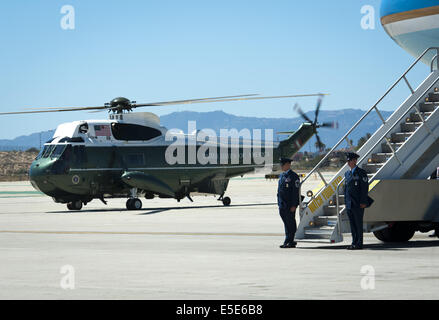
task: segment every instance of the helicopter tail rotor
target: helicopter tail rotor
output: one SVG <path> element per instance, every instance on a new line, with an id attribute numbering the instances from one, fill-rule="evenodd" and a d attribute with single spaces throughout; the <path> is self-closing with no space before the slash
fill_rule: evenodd
<path id="1" fill-rule="evenodd" d="M 317 131 L 317 129 L 321 128 L 325 128 L 338 129 L 339 125 L 338 126 L 338 122 L 326 122 L 319 124 L 318 122 L 318 118 L 323 99 L 324 94 L 319 94 L 319 97 L 317 101 L 315 112 L 315 117 L 313 122 L 303 111 L 297 103 L 294 107 L 294 110 L 298 112 L 301 117 L 306 121 L 306 123 L 310 124 L 313 126 L 317 142 L 316 141 L 316 145 L 321 153 L 324 149 L 325 145 L 323 144 L 321 139 Z"/>
<path id="2" fill-rule="evenodd" d="M 309 117 L 304 113 L 300 106 L 296 103 L 293 109 L 300 114 L 300 115 L 305 121 L 309 123 L 313 123 Z"/>

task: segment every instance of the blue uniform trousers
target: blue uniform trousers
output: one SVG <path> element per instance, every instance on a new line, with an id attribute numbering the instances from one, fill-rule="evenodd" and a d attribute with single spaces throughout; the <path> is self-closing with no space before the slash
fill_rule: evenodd
<path id="1" fill-rule="evenodd" d="M 286 238 L 284 244 L 291 243 L 293 243 L 297 227 L 296 225 L 295 214 L 288 209 L 279 208 L 279 213 L 281 217 L 284 224 Z"/>
<path id="2" fill-rule="evenodd" d="M 360 208 L 349 208 L 351 209 L 347 209 L 347 214 L 349 218 L 351 231 L 352 235 L 352 245 L 359 247 L 363 247 L 363 225 L 364 209 Z"/>

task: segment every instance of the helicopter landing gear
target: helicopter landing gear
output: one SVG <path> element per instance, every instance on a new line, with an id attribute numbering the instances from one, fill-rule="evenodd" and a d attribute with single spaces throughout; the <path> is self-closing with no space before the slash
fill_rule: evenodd
<path id="1" fill-rule="evenodd" d="M 231 199 L 228 197 L 224 197 L 222 200 L 224 206 L 230 206 L 231 202 Z"/>
<path id="2" fill-rule="evenodd" d="M 127 209 L 130 210 L 140 210 L 142 207 L 142 203 L 140 199 L 136 198 L 131 198 L 127 200 L 126 205 Z"/>
<path id="3" fill-rule="evenodd" d="M 223 205 L 226 206 L 230 206 L 231 202 L 231 199 L 228 197 L 224 197 L 222 194 L 219 199 L 217 200 L 222 201 Z"/>
<path id="4" fill-rule="evenodd" d="M 127 201 L 126 204 L 126 208 L 129 210 L 139 210 L 142 208 L 142 204 L 141 200 L 137 198 L 137 188 L 133 188 L 131 189 L 130 190 L 130 197 Z"/>
<path id="5" fill-rule="evenodd" d="M 70 210 L 78 211 L 81 210 L 83 205 L 81 200 L 77 200 L 72 202 L 67 203 L 67 208 Z"/>

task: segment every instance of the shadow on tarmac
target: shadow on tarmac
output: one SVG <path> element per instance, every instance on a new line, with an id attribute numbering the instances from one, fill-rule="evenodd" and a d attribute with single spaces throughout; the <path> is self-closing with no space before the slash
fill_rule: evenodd
<path id="1" fill-rule="evenodd" d="M 135 211 L 140 211 L 139 215 L 149 215 L 167 211 L 172 210 L 202 209 L 221 208 L 225 208 L 225 205 L 215 205 L 193 206 L 187 206 L 180 207 L 176 206 L 171 207 L 151 208 L 144 208 Z M 45 213 L 85 213 L 90 212 L 88 213 L 99 212 L 130 212 L 124 208 L 110 208 L 108 209 L 96 209 L 73 211 L 68 210 L 58 211 L 50 211 Z M 256 204 L 245 204 L 239 205 L 239 204 L 227 206 L 230 208 L 235 207 L 235 208 L 244 207 L 264 206 L 277 205 L 277 203 L 260 203 Z"/>
<path id="2" fill-rule="evenodd" d="M 439 247 L 439 239 L 433 239 L 431 240 L 414 240 L 406 242 L 384 243 L 365 244 L 362 249 L 365 250 L 390 251 L 403 251 L 407 250 L 411 248 L 422 248 L 435 247 Z M 321 249 L 340 250 L 347 250 L 348 245 L 336 245 L 338 246 L 330 245 L 325 246 L 300 248 L 303 249 L 318 249 L 323 250 Z M 362 250 L 353 251 L 355 252 L 362 251 Z"/>

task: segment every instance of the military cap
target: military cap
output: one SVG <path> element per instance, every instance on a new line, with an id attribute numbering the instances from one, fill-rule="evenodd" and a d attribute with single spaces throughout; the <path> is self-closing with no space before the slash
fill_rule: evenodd
<path id="1" fill-rule="evenodd" d="M 281 158 L 280 161 L 281 165 L 283 165 L 287 163 L 291 163 L 292 161 L 291 159 L 287 158 Z"/>
<path id="2" fill-rule="evenodd" d="M 354 153 L 348 153 L 346 155 L 347 157 L 347 161 L 354 160 L 354 159 L 358 159 L 360 156 L 358 154 Z"/>

